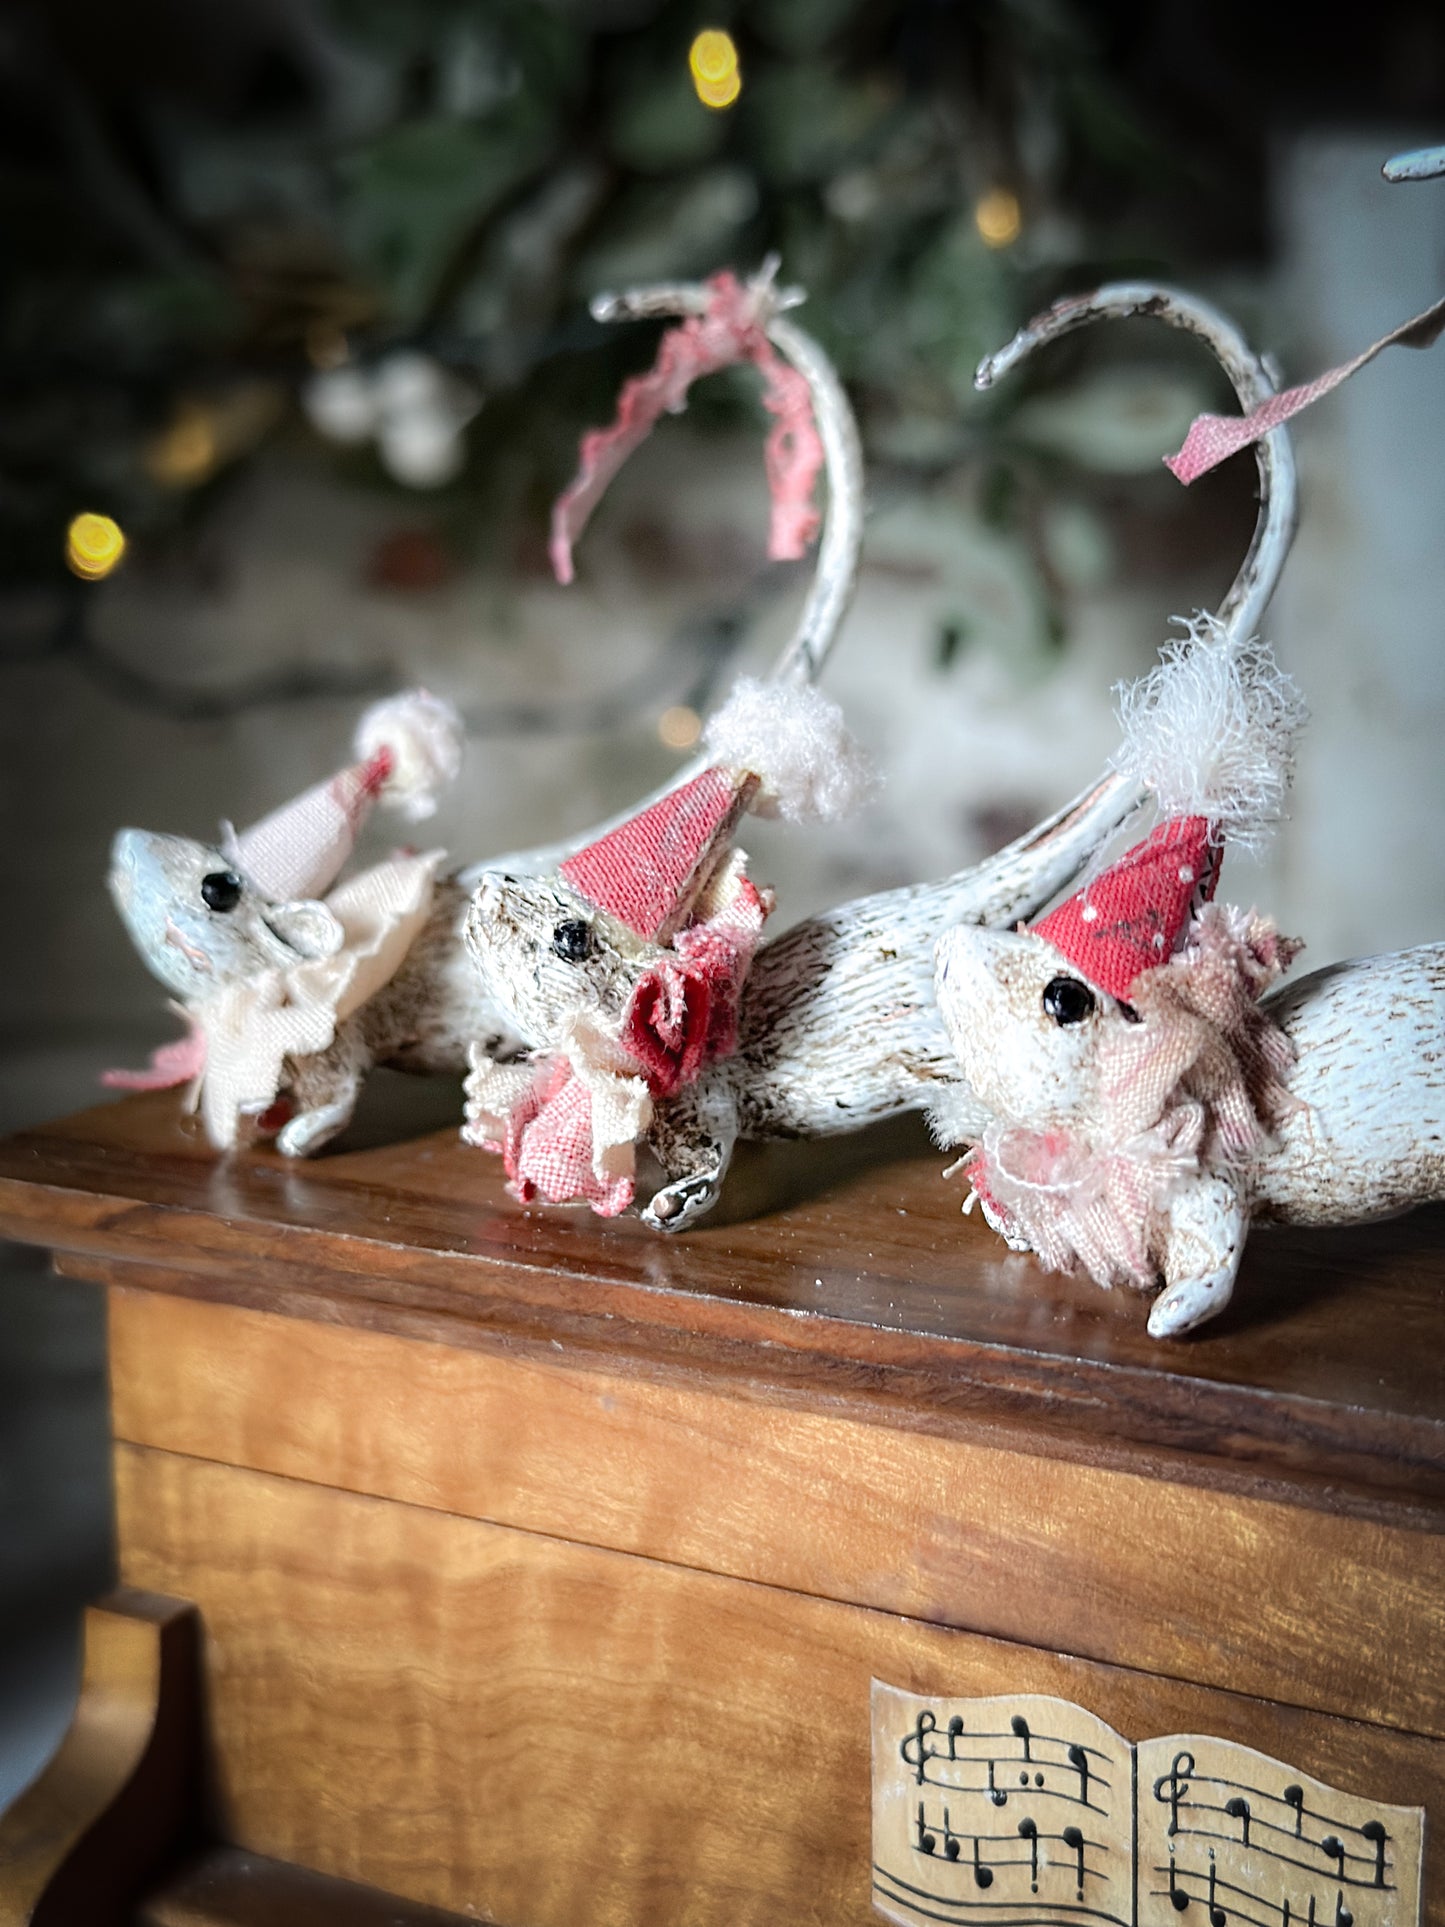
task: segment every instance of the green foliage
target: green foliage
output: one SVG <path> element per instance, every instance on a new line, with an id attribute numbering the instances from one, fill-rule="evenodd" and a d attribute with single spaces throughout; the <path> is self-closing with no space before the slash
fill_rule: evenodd
<path id="1" fill-rule="evenodd" d="M 234 89 L 224 106 L 208 96 L 205 60 L 168 47 L 169 95 L 150 85 L 146 48 L 105 98 L 37 33 L 20 25 L 0 47 L 0 115 L 34 134 L 30 162 L 0 164 L 0 202 L 12 275 L 0 301 L 0 340 L 17 390 L 0 425 L 0 543 L 12 566 L 54 567 L 57 521 L 102 474 L 117 512 L 163 521 L 193 506 L 146 483 L 141 449 L 197 381 L 301 380 L 319 349 L 342 338 L 364 359 L 402 341 L 422 346 L 466 375 L 488 398 L 472 442 L 496 499 L 530 504 L 557 484 L 580 427 L 606 417 L 619 367 L 646 355 L 646 340 L 604 348 L 584 304 L 598 286 L 751 267 L 772 247 L 810 298 L 805 317 L 849 380 L 875 455 L 932 472 L 998 459 L 1018 391 L 980 401 L 971 386 L 974 364 L 1083 259 L 1107 259 L 1113 231 L 1074 205 L 1077 188 L 1113 184 L 1122 203 L 1159 165 L 1132 104 L 1105 72 L 1083 0 L 991 0 L 970 8 L 913 0 L 330 0 L 322 25 L 300 29 L 284 11 L 255 10 L 230 42 Z M 711 111 L 696 98 L 686 56 L 694 32 L 727 25 L 739 41 L 743 87 L 735 107 Z M 972 219 L 977 196 L 1006 180 L 1022 195 L 1026 226 L 1015 248 L 988 249 Z M 702 422 L 742 406 L 724 385 L 698 415 Z M 329 457 L 388 486 L 374 458 Z M 479 459 L 457 489 L 482 487 Z M 1072 460 L 1056 421 L 1049 448 Z"/>

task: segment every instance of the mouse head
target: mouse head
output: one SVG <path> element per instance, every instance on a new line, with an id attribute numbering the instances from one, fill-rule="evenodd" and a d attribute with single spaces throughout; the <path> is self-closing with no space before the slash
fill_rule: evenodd
<path id="1" fill-rule="evenodd" d="M 465 930 L 466 944 L 488 992 L 528 1045 L 537 1050 L 554 1048 L 570 1024 L 580 1017 L 598 1020 L 607 1031 L 619 1030 L 634 987 L 648 963 L 663 954 L 660 946 L 645 942 L 578 891 L 560 874 L 534 878 L 492 870 L 484 873 L 473 895 Z"/>
<path id="2" fill-rule="evenodd" d="M 1034 931 L 1002 931 L 962 924 L 943 933 L 936 950 L 935 988 L 944 1024 L 967 1081 L 982 1104 L 1000 1121 L 1043 1129 L 1087 1122 L 1100 1112 L 1100 1044 L 1112 1033 L 1138 1023 L 1131 1007 L 1088 981 L 1054 945 Z"/>
<path id="3" fill-rule="evenodd" d="M 321 902 L 313 900 L 274 901 L 238 869 L 235 854 L 182 837 L 125 828 L 114 837 L 108 881 L 109 892 L 135 946 L 154 976 L 187 1003 L 204 1000 L 231 984 L 262 971 L 333 954 L 342 942 L 342 927 Z"/>
<path id="4" fill-rule="evenodd" d="M 1097 1120 L 1103 1107 L 1100 1063 L 1115 1057 L 1100 1046 L 1140 1021 L 1130 996 L 1140 977 L 1171 959 L 1217 886 L 1220 851 L 1207 818 L 1171 818 L 1031 929 L 1007 933 L 962 925 L 943 933 L 935 953 L 935 985 L 941 1014 L 965 1075 L 978 1097 L 1000 1121 L 1042 1129 Z"/>
<path id="5" fill-rule="evenodd" d="M 238 835 L 225 827 L 217 845 L 134 829 L 121 830 L 112 844 L 109 891 L 138 951 L 155 976 L 187 1002 L 198 1002 L 259 971 L 334 954 L 343 941 L 342 926 L 322 902 L 349 856 L 360 825 L 379 796 L 415 819 L 435 811 L 435 787 L 454 776 L 460 761 L 461 725 L 452 706 L 420 690 L 375 705 L 362 718 L 356 735 L 357 762 L 287 803 Z"/>
<path id="6" fill-rule="evenodd" d="M 838 706 L 812 688 L 765 685 L 744 678 L 709 725 L 706 741 L 714 761 L 573 854 L 549 877 L 487 872 L 474 894 L 465 941 L 488 990 L 535 1051 L 556 1049 L 576 1019 L 595 1019 L 639 1059 L 660 1090 L 691 1079 L 707 1051 L 729 1047 L 738 993 L 770 902 L 749 883 L 731 838 L 744 812 L 771 813 L 799 823 L 844 815 L 872 787 L 872 769 L 847 732 Z"/>

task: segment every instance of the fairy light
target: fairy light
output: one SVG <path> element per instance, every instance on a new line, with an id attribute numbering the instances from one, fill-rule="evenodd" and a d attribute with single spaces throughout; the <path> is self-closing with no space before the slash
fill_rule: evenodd
<path id="1" fill-rule="evenodd" d="M 990 190 L 981 196 L 974 209 L 975 226 L 985 245 L 993 249 L 1007 248 L 1018 239 L 1022 226 L 1022 212 L 1018 198 L 1010 189 L 999 187 Z"/>
<path id="2" fill-rule="evenodd" d="M 657 733 L 662 743 L 669 749 L 683 750 L 693 747 L 699 739 L 701 732 L 701 719 L 693 709 L 687 706 L 678 705 L 670 707 L 662 713 L 657 722 Z"/>
<path id="3" fill-rule="evenodd" d="M 146 454 L 147 472 L 162 486 L 182 488 L 195 486 L 209 478 L 217 463 L 218 453 L 215 425 L 209 413 L 197 406 L 184 407 L 168 429 L 152 443 Z"/>
<path id="4" fill-rule="evenodd" d="M 119 565 L 127 547 L 125 535 L 112 517 L 92 512 L 82 512 L 74 517 L 67 528 L 65 560 L 72 573 L 84 580 L 94 581 L 104 579 Z"/>
<path id="5" fill-rule="evenodd" d="M 689 53 L 689 66 L 695 90 L 700 101 L 711 109 L 720 110 L 731 106 L 740 95 L 742 84 L 737 47 L 730 34 L 720 29 L 705 29 L 694 38 Z"/>

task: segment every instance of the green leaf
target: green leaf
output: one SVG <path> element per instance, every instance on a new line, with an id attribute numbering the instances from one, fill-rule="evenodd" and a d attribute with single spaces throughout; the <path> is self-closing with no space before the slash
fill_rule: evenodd
<path id="1" fill-rule="evenodd" d="M 538 116 L 520 102 L 516 111 L 481 124 L 434 118 L 400 124 L 342 163 L 341 232 L 350 254 L 384 293 L 394 321 L 406 324 L 420 317 L 461 242 L 511 190 L 538 166 L 548 152 L 548 131 Z"/>

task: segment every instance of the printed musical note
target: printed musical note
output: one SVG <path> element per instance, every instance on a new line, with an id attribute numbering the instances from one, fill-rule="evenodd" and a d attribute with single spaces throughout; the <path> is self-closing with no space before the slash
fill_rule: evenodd
<path id="1" fill-rule="evenodd" d="M 1031 1764 L 1031 1732 L 1028 1721 L 1020 1715 L 1014 1714 L 1010 1723 L 1013 1734 L 1021 1740 L 1023 1748 L 1023 1759 L 1026 1764 Z"/>
<path id="2" fill-rule="evenodd" d="M 1344 1904 L 1342 1891 L 1337 1894 L 1335 1921 L 1335 1927 L 1353 1927 L 1353 1914 Z"/>
<path id="3" fill-rule="evenodd" d="M 920 1801 L 917 1808 L 917 1845 L 923 1853 L 931 1855 L 935 1852 L 937 1844 L 934 1834 L 927 1829 L 924 1804 Z"/>
<path id="4" fill-rule="evenodd" d="M 1371 1819 L 1360 1827 L 1361 1836 L 1374 1845 L 1376 1857 L 1375 1861 L 1374 1886 L 1382 1890 L 1385 1886 L 1385 1849 L 1389 1836 L 1381 1821 Z"/>
<path id="5" fill-rule="evenodd" d="M 1033 1818 L 1024 1818 L 1018 1824 L 1018 1835 L 1028 1841 L 1030 1849 L 1030 1868 L 1031 1892 L 1038 1893 L 1038 1828 Z"/>
<path id="6" fill-rule="evenodd" d="M 947 1731 L 949 1744 L 949 1751 L 948 1756 L 951 1762 L 957 1760 L 957 1743 L 964 1730 L 964 1723 L 961 1717 L 956 1715 L 950 1718 Z"/>
<path id="7" fill-rule="evenodd" d="M 1225 1811 L 1228 1815 L 1241 1821 L 1242 1845 L 1246 1848 L 1250 1846 L 1250 1828 L 1252 1813 L 1249 1801 L 1243 1797 L 1235 1796 L 1226 1802 Z"/>
<path id="8" fill-rule="evenodd" d="M 1084 1837 L 1080 1829 L 1074 1826 L 1065 1826 L 1061 1837 L 1064 1844 L 1075 1851 L 1077 1858 L 1077 1899 L 1082 1900 L 1084 1895 L 1085 1856 L 1084 1852 L 1085 1844 Z"/>
<path id="9" fill-rule="evenodd" d="M 1182 1912 L 1189 1908 L 1190 1896 L 1178 1885 L 1178 1876 L 1172 1847 L 1168 1867 L 1169 1887 L 1168 1897 L 1175 1911 Z"/>
<path id="10" fill-rule="evenodd" d="M 1340 1878 L 1344 1877 L 1346 1850 L 1344 1843 L 1338 1836 L 1332 1834 L 1324 1837 L 1319 1843 L 1320 1850 L 1328 1857 L 1335 1860 Z"/>
<path id="11" fill-rule="evenodd" d="M 1154 1799 L 1170 1806 L 1169 1836 L 1175 1836 L 1179 1830 L 1179 1808 L 1190 1792 L 1191 1778 L 1195 1771 L 1195 1756 L 1186 1750 L 1175 1754 L 1169 1774 L 1159 1777 L 1154 1783 Z"/>
<path id="12" fill-rule="evenodd" d="M 1082 1803 L 1088 1805 L 1090 1771 L 1087 1756 L 1083 1748 L 1076 1743 L 1068 1746 L 1067 1757 L 1071 1765 L 1075 1767 L 1079 1774 L 1080 1782 L 1079 1796 Z"/>
<path id="13" fill-rule="evenodd" d="M 973 1875 L 976 1885 L 984 1890 L 993 1884 L 993 1872 L 986 1866 L 980 1864 L 978 1840 L 976 1836 L 973 1841 Z M 1352 1922 L 1341 1923 L 1337 1921 L 1337 1927 L 1352 1927 Z"/>
<path id="14" fill-rule="evenodd" d="M 1207 1910 L 1210 1927 L 1226 1927 L 1227 1919 L 1226 1911 L 1216 1903 L 1217 1869 L 1214 1851 L 1209 1852 Z"/>
<path id="15" fill-rule="evenodd" d="M 990 1801 L 997 1807 L 1002 1807 L 1007 1804 L 1008 1796 L 1007 1790 L 996 1787 L 995 1776 L 995 1762 L 991 1757 L 987 1763 L 988 1781 L 987 1790 Z"/>
<path id="16" fill-rule="evenodd" d="M 1291 1784 L 1284 1788 L 1281 1797 L 1283 1801 L 1295 1810 L 1295 1838 L 1302 1838 L 1302 1832 L 1304 1809 L 1304 1790 L 1299 1784 Z"/>

